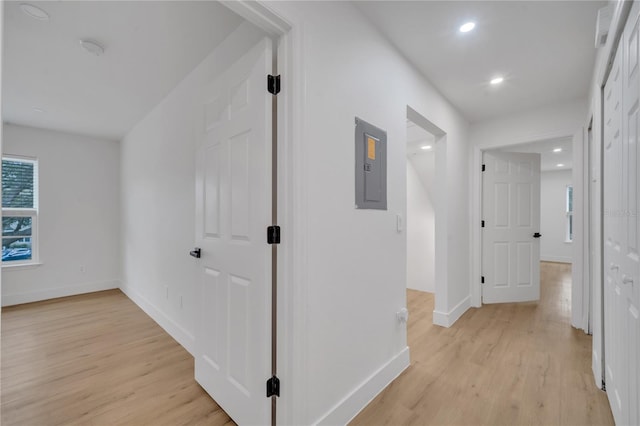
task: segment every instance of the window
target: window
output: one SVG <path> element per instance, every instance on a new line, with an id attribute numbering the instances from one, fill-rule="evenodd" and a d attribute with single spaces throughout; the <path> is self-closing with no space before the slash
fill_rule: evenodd
<path id="1" fill-rule="evenodd" d="M 573 238 L 573 189 L 571 185 L 568 185 L 566 189 L 566 242 L 571 242 Z"/>
<path id="2" fill-rule="evenodd" d="M 2 156 L 2 263 L 14 265 L 34 263 L 38 262 L 37 237 L 38 209 L 38 165 L 37 160 L 10 156 Z"/>

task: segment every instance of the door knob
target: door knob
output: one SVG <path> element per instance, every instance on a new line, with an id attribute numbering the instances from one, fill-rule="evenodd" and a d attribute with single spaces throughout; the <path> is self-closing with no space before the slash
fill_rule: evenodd
<path id="1" fill-rule="evenodd" d="M 190 251 L 190 255 L 193 257 L 197 258 L 201 258 L 201 248 L 195 248 L 194 250 Z"/>
<path id="2" fill-rule="evenodd" d="M 533 234 L 533 237 L 535 238 L 539 238 L 543 235 L 538 232 L 537 232 Z"/>

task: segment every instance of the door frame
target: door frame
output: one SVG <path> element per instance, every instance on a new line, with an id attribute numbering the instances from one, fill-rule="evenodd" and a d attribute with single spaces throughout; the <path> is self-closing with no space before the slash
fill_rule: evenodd
<path id="1" fill-rule="evenodd" d="M 448 270 L 449 260 L 447 246 L 447 219 L 446 208 L 447 196 L 446 191 L 447 137 L 447 133 L 411 106 L 406 105 L 406 118 L 435 137 L 435 188 L 436 186 L 434 206 L 435 250 L 434 273 L 434 299 L 433 324 L 449 328 L 457 319 L 447 313 L 446 304 L 448 281 Z M 410 162 L 405 155 L 405 166 Z M 405 199 L 405 220 L 407 216 Z"/>
<path id="2" fill-rule="evenodd" d="M 304 229 L 305 211 L 304 177 L 305 161 L 294 141 L 303 141 L 304 93 L 304 69 L 301 25 L 279 13 L 272 5 L 265 1 L 229 0 L 219 0 L 222 4 L 246 20 L 265 31 L 273 40 L 277 58 L 277 73 L 282 77 L 282 89 L 278 96 L 276 124 L 278 141 L 277 154 L 277 200 L 278 224 L 282 229 L 281 242 L 278 247 L 277 266 L 277 281 L 278 285 L 277 300 L 277 375 L 280 381 L 281 393 L 277 400 L 276 420 L 277 424 L 299 424 L 304 422 L 306 407 L 304 396 L 307 385 L 304 374 L 306 362 L 306 315 L 304 309 L 307 291 L 305 276 L 306 233 L 294 231 L 298 229 Z"/>
<path id="3" fill-rule="evenodd" d="M 513 147 L 524 144 L 551 139 L 567 138 L 574 136 L 565 132 L 555 132 L 532 137 L 528 137 L 515 140 L 509 143 L 501 143 L 489 146 L 474 146 L 471 158 L 470 194 L 471 198 L 470 226 L 471 256 L 471 306 L 478 308 L 482 307 L 482 289 L 481 285 L 482 267 L 482 230 L 481 226 L 482 216 L 482 170 L 483 156 L 484 152 L 500 148 Z"/>
<path id="4" fill-rule="evenodd" d="M 589 177 L 589 169 L 588 160 L 589 154 L 588 149 L 585 145 L 587 129 L 582 126 L 573 137 L 573 172 L 572 176 L 573 194 L 573 225 L 574 231 L 572 243 L 573 248 L 571 311 L 571 325 L 588 333 L 588 320 L 591 308 L 585 299 L 589 293 L 590 283 L 589 242 L 591 237 L 588 229 L 589 225 L 589 214 L 587 210 L 589 205 L 588 181 Z M 587 323 L 583 322 L 586 316 Z"/>

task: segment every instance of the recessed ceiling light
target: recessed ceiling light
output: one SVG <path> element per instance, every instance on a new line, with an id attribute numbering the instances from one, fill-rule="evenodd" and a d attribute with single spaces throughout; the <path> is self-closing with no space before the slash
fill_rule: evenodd
<path id="1" fill-rule="evenodd" d="M 420 149 L 424 150 L 428 150 L 432 149 L 432 146 L 430 145 L 425 145 L 420 147 L 422 148 Z"/>
<path id="2" fill-rule="evenodd" d="M 93 55 L 98 56 L 102 55 L 104 52 L 104 47 L 98 43 L 92 40 L 80 40 L 80 44 L 83 49 L 87 52 Z"/>
<path id="3" fill-rule="evenodd" d="M 495 85 L 502 83 L 504 80 L 504 78 L 502 77 L 494 77 L 490 82 L 490 84 Z"/>
<path id="4" fill-rule="evenodd" d="M 33 5 L 26 3 L 21 3 L 20 6 L 21 10 L 27 15 L 35 19 L 44 21 L 48 21 L 50 17 L 48 13 L 42 9 Z"/>
<path id="5" fill-rule="evenodd" d="M 37 113 L 44 113 L 45 111 L 44 109 L 37 107 L 33 107 L 33 111 Z"/>
<path id="6" fill-rule="evenodd" d="M 553 152 L 555 153 L 562 152 L 562 148 L 557 148 L 553 149 Z"/>
<path id="7" fill-rule="evenodd" d="M 473 30 L 474 29 L 476 24 L 473 22 L 468 22 L 460 26 L 459 31 L 463 33 L 465 33 Z"/>
<path id="8" fill-rule="evenodd" d="M 565 165 L 561 163 L 560 163 L 556 165 L 558 166 L 556 167 L 562 167 Z"/>

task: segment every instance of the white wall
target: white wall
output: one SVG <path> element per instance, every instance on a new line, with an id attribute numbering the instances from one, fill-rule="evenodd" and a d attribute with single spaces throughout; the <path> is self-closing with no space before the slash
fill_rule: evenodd
<path id="1" fill-rule="evenodd" d="M 409 156 L 407 164 L 407 218 L 406 223 L 407 245 L 407 288 L 433 293 L 435 289 L 435 214 L 433 202 L 435 190 L 434 186 L 435 176 L 435 153 L 426 153 Z"/>
<path id="2" fill-rule="evenodd" d="M 562 262 L 571 263 L 573 250 L 572 244 L 566 242 L 566 190 L 567 186 L 572 184 L 572 170 L 561 170 L 559 171 L 546 171 L 541 173 L 541 200 L 540 211 L 541 227 L 540 252 L 541 260 L 546 261 Z"/>
<path id="3" fill-rule="evenodd" d="M 302 78 L 292 88 L 305 91 L 293 109 L 303 108 L 300 133 L 296 140 L 296 174 L 290 177 L 303 190 L 295 194 L 299 209 L 293 213 L 305 216 L 299 228 L 290 230 L 300 236 L 299 247 L 292 247 L 300 256 L 301 280 L 295 282 L 296 294 L 302 294 L 300 317 L 294 319 L 305 324 L 305 337 L 295 374 L 303 378 L 294 392 L 301 396 L 292 424 L 344 424 L 408 364 L 406 326 L 397 323 L 396 313 L 406 305 L 406 233 L 396 231 L 396 214 L 406 217 L 406 124 L 407 104 L 446 132 L 447 199 L 445 209 L 449 219 L 447 251 L 453 262 L 447 266 L 448 282 L 437 288 L 436 309 L 448 315 L 456 306 L 465 311 L 469 298 L 468 157 L 467 124 L 454 108 L 376 30 L 351 4 L 339 2 L 271 2 L 270 6 L 293 24 L 300 71 L 293 79 Z M 360 210 L 354 209 L 354 120 L 356 116 L 386 130 L 388 135 L 388 211 Z"/>
<path id="4" fill-rule="evenodd" d="M 39 162 L 39 240 L 40 266 L 26 267 L 3 267 L 2 305 L 10 305 L 118 287 L 120 278 L 119 245 L 120 227 L 119 214 L 120 210 L 119 183 L 120 146 L 117 142 L 61 132 L 5 124 L 3 153 L 37 158 Z"/>
<path id="5" fill-rule="evenodd" d="M 200 90 L 208 82 L 255 44 L 263 36 L 254 26 L 245 23 L 241 25 L 197 67 L 158 105 L 125 136 L 122 142 L 121 160 L 122 164 L 122 227 L 123 291 L 139 305 L 189 351 L 193 352 L 196 312 L 198 308 L 196 297 L 196 264 L 188 252 L 194 248 L 195 228 L 195 160 L 196 150 L 195 121 Z"/>
<path id="6" fill-rule="evenodd" d="M 589 103 L 585 98 L 568 103 L 558 104 L 501 117 L 472 124 L 469 129 L 470 139 L 473 144 L 484 149 L 495 147 L 562 137 L 572 136 L 583 126 Z"/>

